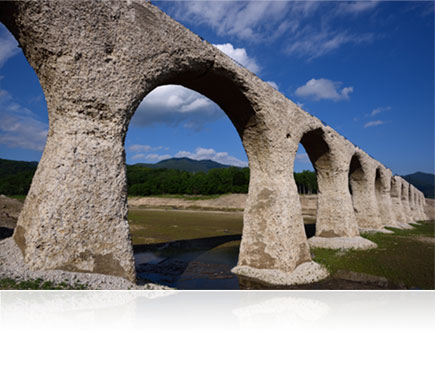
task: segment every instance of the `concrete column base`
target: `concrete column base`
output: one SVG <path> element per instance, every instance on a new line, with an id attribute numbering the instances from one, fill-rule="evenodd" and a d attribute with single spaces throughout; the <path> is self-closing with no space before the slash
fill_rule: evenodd
<path id="1" fill-rule="evenodd" d="M 376 248 L 377 244 L 367 239 L 357 236 L 355 237 L 334 237 L 330 238 L 318 237 L 313 237 L 307 240 L 310 248 L 340 249 L 352 249 L 363 250 L 367 249 Z"/>
<path id="2" fill-rule="evenodd" d="M 408 229 L 410 230 L 415 228 L 411 225 L 406 223 L 400 223 L 398 226 L 398 228 L 403 229 Z"/>
<path id="3" fill-rule="evenodd" d="M 385 229 L 385 228 L 376 229 L 366 228 L 360 228 L 360 233 L 378 233 L 391 234 L 395 233 L 393 231 Z"/>
<path id="4" fill-rule="evenodd" d="M 312 283 L 322 280 L 328 277 L 329 273 L 325 267 L 315 262 L 305 262 L 296 267 L 296 268 L 293 272 L 289 273 L 273 269 L 259 269 L 248 266 L 236 266 L 230 271 L 233 273 L 240 276 L 249 278 L 272 285 L 298 285 Z"/>

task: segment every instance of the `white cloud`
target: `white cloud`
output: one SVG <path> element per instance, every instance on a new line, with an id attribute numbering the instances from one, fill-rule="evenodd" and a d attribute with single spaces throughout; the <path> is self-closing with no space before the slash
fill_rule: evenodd
<path id="1" fill-rule="evenodd" d="M 174 4 L 174 17 L 182 21 L 197 24 L 205 24 L 212 28 L 218 35 L 223 36 L 230 35 L 243 40 L 256 41 L 273 38 L 285 31 L 290 27 L 288 12 L 292 7 L 287 2 L 275 1 L 270 2 L 266 1 L 243 1 L 238 2 L 228 1 L 192 1 L 187 2 L 178 2 Z"/>
<path id="2" fill-rule="evenodd" d="M 12 147 L 42 151 L 44 147 L 48 131 L 47 124 L 31 117 L 26 117 L 14 116 L 2 113 L 0 113 L 0 143 Z"/>
<path id="3" fill-rule="evenodd" d="M 20 52 L 17 41 L 15 39 L 4 26 L 0 24 L 0 69 L 6 61 L 16 55 Z"/>
<path id="4" fill-rule="evenodd" d="M 209 148 L 205 148 L 197 147 L 194 153 L 187 151 L 180 151 L 174 156 L 178 158 L 185 157 L 196 160 L 212 160 L 219 163 L 228 165 L 232 166 L 243 167 L 247 167 L 248 163 L 240 160 L 230 155 L 226 152 L 217 152 L 213 149 Z"/>
<path id="5" fill-rule="evenodd" d="M 365 12 L 373 9 L 378 6 L 379 2 L 379 1 L 350 1 L 346 2 L 342 2 L 339 4 L 337 4 L 338 8 L 337 7 L 338 13 L 343 13 L 346 15 L 357 15 L 363 12 Z"/>
<path id="6" fill-rule="evenodd" d="M 370 114 L 371 118 L 372 117 L 380 113 L 388 111 L 392 109 L 390 106 L 385 106 L 387 107 L 380 107 L 373 110 L 372 111 Z"/>
<path id="7" fill-rule="evenodd" d="M 163 160 L 171 158 L 171 156 L 169 155 L 161 155 L 153 153 L 147 154 L 140 153 L 133 156 L 132 155 L 132 160 L 144 160 L 150 162 L 159 162 Z"/>
<path id="8" fill-rule="evenodd" d="M 360 44 L 373 41 L 374 34 L 365 33 L 361 34 L 357 33 L 352 29 L 339 26 L 342 22 L 339 18 L 364 14 L 376 8 L 379 2 L 373 1 L 329 2 L 315 1 L 184 1 L 179 1 L 168 9 L 171 15 L 182 22 L 198 25 L 207 25 L 219 35 L 257 43 L 272 42 L 281 36 L 285 36 L 283 51 L 289 54 L 310 60 L 326 55 L 346 44 Z"/>
<path id="9" fill-rule="evenodd" d="M 307 153 L 297 153 L 295 159 L 296 161 L 304 163 L 310 163 L 310 160 Z"/>
<path id="10" fill-rule="evenodd" d="M 365 128 L 375 126 L 382 125 L 386 123 L 387 123 L 387 122 L 380 120 L 376 120 L 368 122 L 364 125 Z"/>
<path id="11" fill-rule="evenodd" d="M 339 87 L 341 83 L 322 78 L 318 79 L 313 78 L 304 85 L 297 88 L 295 94 L 299 97 L 308 98 L 314 100 L 320 100 L 324 99 L 337 101 L 342 100 L 349 100 L 349 94 L 353 92 L 353 87 L 345 87 L 340 90 Z"/>
<path id="12" fill-rule="evenodd" d="M 346 44 L 358 44 L 371 42 L 374 38 L 374 35 L 369 33 L 361 34 L 353 34 L 346 30 L 342 31 L 331 30 L 327 26 L 319 29 L 312 26 L 314 25 L 307 25 L 294 34 L 289 39 L 288 46 L 284 49 L 287 54 L 299 57 L 305 57 L 309 60 L 312 60 L 321 57 L 334 51 Z"/>
<path id="13" fill-rule="evenodd" d="M 132 119 L 132 124 L 142 126 L 163 123 L 172 126 L 182 125 L 197 130 L 201 130 L 205 124 L 212 122 L 224 116 L 224 112 L 213 102 L 207 98 L 196 92 L 177 85 L 161 86 L 155 89 L 142 101 Z"/>
<path id="14" fill-rule="evenodd" d="M 260 68 L 254 59 L 249 57 L 246 51 L 246 49 L 242 48 L 235 48 L 230 42 L 225 44 L 214 44 L 214 46 L 227 55 L 239 63 L 243 66 L 255 73 L 258 73 L 260 70 Z"/>
<path id="15" fill-rule="evenodd" d="M 33 112 L 17 103 L 8 91 L 0 89 L 0 144 L 9 146 L 38 151 L 42 151 L 44 147 L 48 130 L 48 122 L 41 122 Z"/>
<path id="16" fill-rule="evenodd" d="M 279 87 L 278 87 L 277 83 L 276 83 L 273 81 L 265 81 L 274 88 L 279 91 Z"/>
<path id="17" fill-rule="evenodd" d="M 133 152 L 144 152 L 160 150 L 164 149 L 167 150 L 168 148 L 161 146 L 153 147 L 149 145 L 147 145 L 133 144 L 128 147 L 129 150 Z"/>

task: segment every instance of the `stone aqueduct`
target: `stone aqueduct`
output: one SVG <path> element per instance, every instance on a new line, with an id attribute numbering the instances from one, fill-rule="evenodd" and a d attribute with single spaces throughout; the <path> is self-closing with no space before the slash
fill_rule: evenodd
<path id="1" fill-rule="evenodd" d="M 268 84 L 149 3 L 138 0 L 89 1 L 0 1 L 0 20 L 17 39 L 27 59 L 37 74 L 46 98 L 50 125 L 45 148 L 13 237 L 22 252 L 29 267 L 33 269 L 58 269 L 109 274 L 135 281 L 135 269 L 127 216 L 127 196 L 124 141 L 130 119 L 142 99 L 156 87 L 168 84 L 178 84 L 203 94 L 219 105 L 235 126 L 248 156 L 251 176 L 238 264 L 233 271 L 241 275 L 281 284 L 316 280 L 322 277 L 322 268 L 311 260 L 309 245 L 336 248 L 367 248 L 373 246 L 371 242 L 360 237 L 360 229 L 383 230 L 383 226 L 408 227 L 410 222 L 425 219 L 423 194 L 349 141 L 289 100 Z M 293 175 L 294 160 L 299 143 L 303 144 L 317 173 L 319 190 L 316 235 L 307 241 L 304 229 L 299 198 Z"/>

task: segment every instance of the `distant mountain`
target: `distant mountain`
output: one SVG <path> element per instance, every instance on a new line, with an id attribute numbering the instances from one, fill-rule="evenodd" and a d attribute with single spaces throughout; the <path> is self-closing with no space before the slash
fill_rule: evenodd
<path id="1" fill-rule="evenodd" d="M 402 177 L 407 181 L 413 185 L 424 193 L 425 197 L 430 198 L 435 198 L 435 174 L 432 174 L 420 172 L 415 173 L 403 176 Z"/>
<path id="2" fill-rule="evenodd" d="M 13 160 L 0 159 L 0 177 L 4 176 L 15 175 L 15 174 L 30 171 L 35 171 L 37 167 L 38 163 L 38 162 L 17 161 Z"/>
<path id="3" fill-rule="evenodd" d="M 156 168 L 173 169 L 186 171 L 191 172 L 207 172 L 211 169 L 218 168 L 227 168 L 231 166 L 226 165 L 210 160 L 195 160 L 188 158 L 184 157 L 182 158 L 173 158 L 161 161 L 155 164 L 139 163 L 134 165 L 150 168 Z"/>

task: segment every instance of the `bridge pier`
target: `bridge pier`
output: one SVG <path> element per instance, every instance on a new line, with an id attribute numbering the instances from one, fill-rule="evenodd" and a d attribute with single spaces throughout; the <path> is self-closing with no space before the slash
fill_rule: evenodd
<path id="1" fill-rule="evenodd" d="M 401 228 L 408 229 L 413 228 L 407 224 L 407 219 L 405 215 L 405 212 L 402 201 L 402 179 L 398 176 L 393 176 L 391 182 L 391 197 L 393 208 L 393 212 L 395 216 L 396 222 L 396 227 Z"/>
<path id="2" fill-rule="evenodd" d="M 351 160 L 350 167 L 350 181 L 353 205 L 357 221 L 360 231 L 373 232 L 385 232 L 380 216 L 376 194 L 375 185 L 377 164 L 375 163 L 373 159 L 359 149 L 357 149 Z"/>
<path id="3" fill-rule="evenodd" d="M 405 216 L 406 221 L 407 225 L 415 221 L 411 211 L 409 197 L 409 183 L 402 179 L 402 195 L 401 193 L 402 198 L 401 198 Z"/>
<path id="4" fill-rule="evenodd" d="M 358 236 L 358 228 L 381 230 L 387 216 L 381 222 L 375 190 L 376 166 L 373 160 L 321 122 L 289 100 L 279 92 L 208 43 L 185 28 L 148 2 L 107 0 L 69 2 L 68 1 L 0 1 L 0 19 L 16 37 L 27 59 L 37 74 L 46 98 L 50 125 L 46 146 L 18 221 L 13 237 L 30 269 L 51 269 L 108 274 L 135 281 L 134 261 L 127 218 L 127 195 L 124 140 L 130 119 L 142 99 L 156 87 L 169 84 L 181 85 L 203 94 L 220 106 L 234 124 L 248 156 L 251 176 L 238 264 L 232 271 L 239 275 L 278 285 L 303 284 L 323 279 L 329 274 L 325 268 L 312 261 L 304 230 L 301 208 L 293 175 L 293 165 L 298 145 L 305 133 L 314 132 L 321 135 L 328 148 L 322 153 L 316 145 L 308 151 L 318 173 L 319 183 L 319 206 L 316 236 L 309 242 L 341 248 L 373 245 Z M 405 189 L 400 189 L 394 205 L 396 216 L 408 221 L 409 203 Z M 389 208 L 385 184 L 379 192 L 380 203 Z M 348 188 L 349 162 L 353 199 L 353 207 Z"/>
<path id="5" fill-rule="evenodd" d="M 334 249 L 364 249 L 376 247 L 376 244 L 360 236 L 349 190 L 349 181 L 348 177 L 350 152 L 355 149 L 348 141 L 330 131 L 327 127 L 323 136 L 325 150 L 320 151 L 322 144 L 309 136 L 302 139 L 302 143 L 306 142 L 304 146 L 316 171 L 318 186 L 318 198 L 315 236 L 308 239 L 309 247 L 314 247 Z M 309 144 L 316 149 L 311 149 Z"/>

